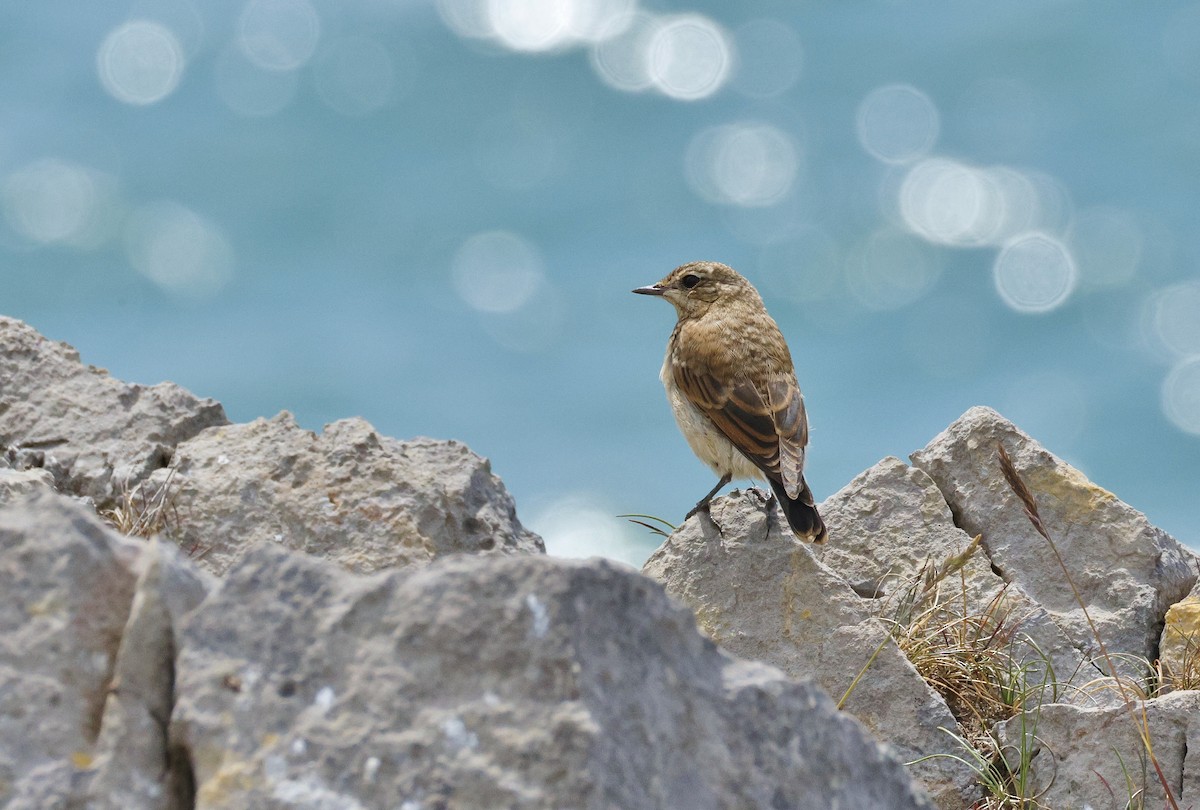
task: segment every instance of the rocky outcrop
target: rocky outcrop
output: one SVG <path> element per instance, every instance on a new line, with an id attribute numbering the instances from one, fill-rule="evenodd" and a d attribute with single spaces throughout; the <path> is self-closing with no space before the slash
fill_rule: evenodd
<path id="1" fill-rule="evenodd" d="M 209 399 L 201 399 L 169 382 L 147 387 L 114 380 L 106 371 L 82 364 L 77 351 L 67 344 L 48 340 L 23 322 L 0 316 L 0 451 L 8 454 L 15 469 L 42 468 L 51 473 L 59 490 L 89 497 L 102 505 L 112 502 L 124 491 L 135 487 L 156 469 L 167 465 L 176 445 L 208 427 L 227 423 L 221 404 Z"/>
<path id="2" fill-rule="evenodd" d="M 16 810 L 62 807 L 86 793 L 86 780 L 97 754 L 97 742 L 138 577 L 138 564 L 146 544 L 121 537 L 106 529 L 88 507 L 53 494 L 36 494 L 0 509 L 0 648 L 0 806 Z"/>
<path id="3" fill-rule="evenodd" d="M 1166 533 L 1150 524 L 1144 515 L 1091 482 L 991 409 L 973 407 L 911 459 L 934 480 L 961 527 L 971 534 L 981 534 L 991 564 L 1006 581 L 1014 583 L 1043 607 L 1088 659 L 1098 654 L 1090 624 L 1065 577 L 1054 550 L 1034 529 L 1000 470 L 996 447 L 1002 444 L 1038 503 L 1041 518 L 1109 651 L 1154 660 L 1166 609 L 1186 595 L 1197 579 L 1196 558 Z"/>
<path id="4" fill-rule="evenodd" d="M 667 592 L 692 607 L 704 632 L 724 648 L 741 657 L 770 663 L 794 678 L 814 678 L 835 700 L 850 691 L 844 707 L 909 762 L 936 753 L 952 753 L 953 741 L 942 729 L 962 732 L 942 698 L 929 687 L 891 639 L 887 627 L 873 618 L 867 602 L 855 594 L 845 579 L 818 561 L 811 545 L 797 541 L 778 512 L 755 492 L 737 492 L 714 503 L 709 513 L 685 522 L 647 561 L 643 572 L 666 585 Z M 962 808 L 978 795 L 973 772 L 960 762 L 947 756 L 931 758 L 913 766 L 912 771 L 941 808 Z M 823 511 L 833 538 L 836 526 Z"/>
<path id="5" fill-rule="evenodd" d="M 0 604 L 5 643 L 0 649 L 0 803 L 9 808 L 370 807 L 651 807 L 928 808 L 899 761 L 811 684 L 794 682 L 773 667 L 729 658 L 697 632 L 693 617 L 645 577 L 604 561 L 569 562 L 535 555 L 494 558 L 463 555 L 416 568 L 360 577 L 322 559 L 260 544 L 216 582 L 167 545 L 130 541 L 107 531 L 86 507 L 57 495 L 36 495 L 0 509 L 0 584 L 11 597 Z"/>
<path id="6" fill-rule="evenodd" d="M 258 543 L 272 543 L 336 561 L 352 571 L 364 572 L 419 563 L 452 553 L 544 553 L 543 540 L 520 524 L 511 497 L 486 461 L 458 442 L 427 439 L 400 441 L 381 435 L 361 418 L 334 422 L 320 435 L 301 429 L 286 411 L 271 419 L 210 429 L 177 447 L 169 468 L 155 472 L 148 484 L 151 491 L 164 488 L 172 509 L 168 533 L 211 571 L 222 574 L 242 552 Z"/>
<path id="7" fill-rule="evenodd" d="M 828 544 L 816 548 L 795 542 L 778 511 L 756 494 L 734 493 L 685 523 L 647 562 L 644 571 L 695 610 L 703 630 L 722 646 L 739 655 L 772 663 L 794 676 L 811 676 L 837 697 L 854 681 L 846 707 L 882 738 L 898 748 L 914 773 L 942 808 L 968 807 L 978 795 L 967 767 L 945 756 L 966 754 L 942 729 L 961 732 L 942 698 L 927 687 L 872 617 L 899 628 L 914 598 L 946 601 L 945 621 L 971 622 L 1000 653 L 994 661 L 1012 694 L 1027 689 L 1026 709 L 1064 699 L 1094 705 L 1113 692 L 1090 685 L 1105 670 L 1087 622 L 1047 541 L 1034 530 L 1000 471 L 996 447 L 1002 443 L 1037 500 L 1040 513 L 1115 660 L 1142 676 L 1156 657 L 1165 614 L 1197 581 L 1197 556 L 1051 454 L 992 410 L 975 407 L 916 454 L 912 468 L 897 458 L 886 458 L 819 506 L 831 533 Z M 970 654 L 947 642 L 939 653 L 969 663 Z M 954 572 L 938 585 L 945 595 L 921 591 L 951 568 Z M 972 538 L 979 535 L 980 549 L 971 553 Z"/>

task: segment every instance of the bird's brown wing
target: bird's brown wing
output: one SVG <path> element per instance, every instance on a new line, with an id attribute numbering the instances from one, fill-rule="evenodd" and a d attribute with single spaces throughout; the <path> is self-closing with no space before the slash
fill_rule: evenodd
<path id="1" fill-rule="evenodd" d="M 702 411 L 713 423 L 742 453 L 771 478 L 781 481 L 789 497 L 796 498 L 802 486 L 802 473 L 807 436 L 807 421 L 801 393 L 793 375 L 773 375 L 761 389 L 744 376 L 735 376 L 731 382 L 723 383 L 706 369 L 684 364 L 674 364 L 672 370 L 675 382 L 690 402 Z"/>

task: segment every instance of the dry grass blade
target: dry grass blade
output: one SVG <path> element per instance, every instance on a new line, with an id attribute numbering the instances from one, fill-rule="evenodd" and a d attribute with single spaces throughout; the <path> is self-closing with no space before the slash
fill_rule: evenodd
<path id="1" fill-rule="evenodd" d="M 1040 516 L 1035 498 L 1018 473 L 1003 445 L 997 443 L 999 462 L 1006 481 L 1023 506 L 1026 515 L 1035 530 L 1045 539 L 1053 553 L 1098 645 L 1104 660 L 1138 733 L 1140 740 L 1160 782 L 1167 805 L 1172 810 L 1179 810 L 1179 806 L 1153 751 L 1144 704 L 1139 713 L 1116 667 L 1061 554 Z"/>
<path id="2" fill-rule="evenodd" d="M 119 501 L 111 508 L 99 510 L 100 516 L 119 532 L 129 536 L 144 537 L 169 533 L 170 527 L 179 523 L 179 516 L 174 502 L 177 490 L 173 487 L 174 470 L 169 470 L 161 485 L 150 487 L 146 480 L 133 488 L 123 487 Z"/>
<path id="3" fill-rule="evenodd" d="M 643 514 L 619 514 L 617 517 L 624 518 L 637 525 L 648 529 L 651 533 L 665 538 L 675 531 L 677 527 L 665 520 L 656 516 Z M 645 521 L 652 521 L 660 525 L 653 525 Z"/>

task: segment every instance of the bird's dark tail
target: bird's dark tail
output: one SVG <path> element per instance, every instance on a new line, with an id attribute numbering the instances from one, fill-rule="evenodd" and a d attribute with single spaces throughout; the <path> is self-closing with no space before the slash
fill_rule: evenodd
<path id="1" fill-rule="evenodd" d="M 789 498 L 782 484 L 773 480 L 769 481 L 791 528 L 798 537 L 818 544 L 826 542 L 827 536 L 826 527 L 815 506 L 812 492 L 802 477 L 800 491 L 796 499 Z"/>

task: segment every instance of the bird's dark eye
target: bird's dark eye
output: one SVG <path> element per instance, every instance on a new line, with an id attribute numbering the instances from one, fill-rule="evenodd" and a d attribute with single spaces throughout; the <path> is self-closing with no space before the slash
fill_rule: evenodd
<path id="1" fill-rule="evenodd" d="M 694 274 L 689 274 L 684 276 L 681 283 L 687 289 L 692 289 L 701 281 L 700 277 Z"/>

